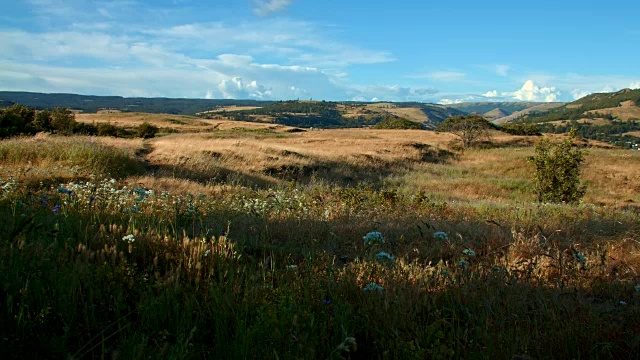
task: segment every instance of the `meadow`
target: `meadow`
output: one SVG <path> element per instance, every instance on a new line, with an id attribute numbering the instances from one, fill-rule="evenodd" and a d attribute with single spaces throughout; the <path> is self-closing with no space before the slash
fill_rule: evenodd
<path id="1" fill-rule="evenodd" d="M 640 154 L 589 141 L 582 176 L 589 190 L 580 204 L 540 204 L 530 189 L 534 168 L 527 161 L 538 138 L 495 134 L 491 142 L 463 152 L 455 148 L 453 135 L 428 131 L 352 129 L 307 131 L 282 126 L 211 120 L 170 121 L 162 117 L 163 124 L 176 128 L 151 140 L 74 136 L 41 136 L 0 140 L 0 358 L 218 359 L 529 359 L 572 358 L 619 359 L 640 357 Z M 126 118 L 131 124 L 151 118 Z"/>

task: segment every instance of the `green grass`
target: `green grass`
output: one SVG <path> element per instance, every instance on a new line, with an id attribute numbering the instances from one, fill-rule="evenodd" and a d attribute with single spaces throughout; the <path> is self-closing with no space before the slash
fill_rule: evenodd
<path id="1" fill-rule="evenodd" d="M 509 359 L 514 355 L 528 355 L 534 358 L 639 358 L 639 330 L 640 300 L 636 291 L 639 214 L 586 205 L 572 206 L 475 202 L 433 202 L 419 193 L 405 194 L 362 187 L 338 189 L 326 184 L 255 190 L 237 186 L 212 195 L 155 193 L 104 180 L 33 190 L 13 181 L 0 183 L 0 324 L 0 358 L 151 358 L 382 359 L 463 358 Z M 384 244 L 366 246 L 361 237 L 376 229 L 387 239 Z M 393 264 L 376 262 L 375 253 L 385 251 L 396 257 Z M 381 292 L 362 291 L 372 281 L 384 287 Z M 349 337 L 357 341 L 357 351 L 345 352 Z M 436 230 L 448 233 L 447 241 L 434 238 Z M 475 257 L 462 253 L 473 248 Z M 122 239 L 133 234 L 134 242 Z"/>

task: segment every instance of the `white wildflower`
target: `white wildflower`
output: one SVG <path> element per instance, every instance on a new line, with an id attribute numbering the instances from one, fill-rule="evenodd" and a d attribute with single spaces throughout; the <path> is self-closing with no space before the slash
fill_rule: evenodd
<path id="1" fill-rule="evenodd" d="M 376 259 L 379 261 L 390 263 L 393 263 L 394 261 L 394 257 L 391 255 L 385 252 L 381 252 L 383 251 L 380 252 L 376 254 Z"/>
<path id="2" fill-rule="evenodd" d="M 122 240 L 127 242 L 131 244 L 132 243 L 135 241 L 135 238 L 133 234 L 130 234 L 123 237 Z"/>
<path id="3" fill-rule="evenodd" d="M 369 245 L 377 243 L 384 244 L 385 241 L 384 238 L 380 232 L 368 232 L 363 238 L 364 243 L 365 245 Z"/>
<path id="4" fill-rule="evenodd" d="M 463 254 L 464 254 L 470 257 L 474 257 L 476 254 L 474 250 L 468 248 L 468 249 L 463 250 Z"/>
<path id="5" fill-rule="evenodd" d="M 364 287 L 363 290 L 365 292 L 371 292 L 378 291 L 376 292 L 381 292 L 385 289 L 383 287 L 379 285 L 374 282 L 371 282 L 371 283 Z"/>
<path id="6" fill-rule="evenodd" d="M 436 232 L 435 231 L 433 235 L 436 240 L 444 241 L 448 240 L 448 236 L 446 232 L 440 231 Z"/>

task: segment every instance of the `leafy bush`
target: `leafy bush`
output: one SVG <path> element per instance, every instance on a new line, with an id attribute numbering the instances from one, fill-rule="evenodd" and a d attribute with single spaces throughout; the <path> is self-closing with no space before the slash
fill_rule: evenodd
<path id="1" fill-rule="evenodd" d="M 535 155 L 528 160 L 536 167 L 534 179 L 534 189 L 540 202 L 552 202 L 557 203 L 564 202 L 571 203 L 579 201 L 584 195 L 586 191 L 586 186 L 581 184 L 580 173 L 580 166 L 584 160 L 584 151 L 572 145 L 575 137 L 575 131 L 571 131 L 569 138 L 558 144 L 553 144 L 547 139 L 543 139 L 535 146 Z"/>
<path id="2" fill-rule="evenodd" d="M 375 129 L 423 129 L 421 124 L 404 118 L 398 117 L 388 117 L 383 120 L 374 126 Z"/>
<path id="3" fill-rule="evenodd" d="M 118 127 L 110 123 L 101 123 L 97 124 L 98 136 L 106 136 L 117 137 L 118 135 Z"/>
<path id="4" fill-rule="evenodd" d="M 455 116 L 447 119 L 439 125 L 438 130 L 441 131 L 453 133 L 461 139 L 464 148 L 468 148 L 478 139 L 484 137 L 488 137 L 488 130 L 495 128 L 495 126 L 480 115 L 469 115 L 467 116 Z"/>
<path id="5" fill-rule="evenodd" d="M 511 123 L 509 124 L 505 124 L 499 127 L 500 130 L 507 133 L 512 135 L 529 136 L 540 136 L 541 133 L 537 125 L 533 124 L 515 123 Z"/>
<path id="6" fill-rule="evenodd" d="M 158 127 L 147 122 L 144 122 L 144 123 L 138 126 L 137 131 L 138 136 L 145 139 L 152 138 L 158 133 L 159 129 Z"/>

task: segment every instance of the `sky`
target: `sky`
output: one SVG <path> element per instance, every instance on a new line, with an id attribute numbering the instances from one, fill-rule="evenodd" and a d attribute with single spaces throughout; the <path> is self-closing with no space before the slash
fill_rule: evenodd
<path id="1" fill-rule="evenodd" d="M 614 2 L 534 1 L 474 1 L 254 0 L 126 0 L 104 1 L 72 0 L 15 0 L 2 3 L 0 15 L 0 90 L 136 97 L 219 98 L 271 100 L 306 99 L 348 101 L 415 101 L 446 104 L 468 101 L 571 101 L 594 92 L 609 92 L 627 88 L 640 88 L 640 2 L 624 0 Z"/>

